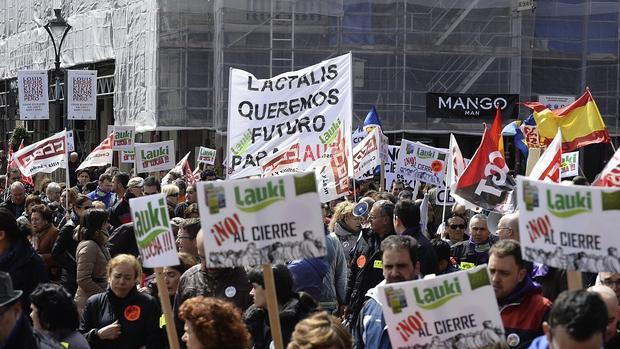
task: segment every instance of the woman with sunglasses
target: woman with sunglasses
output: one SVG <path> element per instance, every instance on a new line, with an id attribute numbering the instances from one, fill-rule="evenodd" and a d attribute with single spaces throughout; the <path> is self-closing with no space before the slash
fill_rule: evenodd
<path id="1" fill-rule="evenodd" d="M 162 187 L 162 193 L 166 194 L 166 199 L 169 215 L 169 217 L 175 217 L 174 212 L 175 209 L 178 203 L 179 195 L 179 189 L 176 185 L 172 184 L 167 184 Z"/>
<path id="2" fill-rule="evenodd" d="M 445 226 L 443 239 L 448 242 L 451 246 L 459 242 L 468 240 L 469 236 L 466 234 L 467 222 L 463 216 L 453 214 L 445 220 L 444 226 Z"/>
<path id="3" fill-rule="evenodd" d="M 75 255 L 78 243 L 73 237 L 77 225 L 83 226 L 83 220 L 87 211 L 92 208 L 92 201 L 85 195 L 79 194 L 75 200 L 69 219 L 60 230 L 58 237 L 52 249 L 52 257 L 61 268 L 61 284 L 73 297 L 77 291 L 76 273 L 76 264 Z"/>

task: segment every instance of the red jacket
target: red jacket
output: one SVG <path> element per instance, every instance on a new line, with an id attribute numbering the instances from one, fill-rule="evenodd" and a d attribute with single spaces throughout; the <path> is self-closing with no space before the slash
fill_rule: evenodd
<path id="1" fill-rule="evenodd" d="M 550 308 L 552 303 L 546 298 L 537 289 L 524 295 L 520 302 L 513 302 L 500 307 L 500 313 L 505 331 L 506 339 L 511 348 L 527 348 L 533 339 L 543 334 L 542 325 L 543 321 L 547 319 Z"/>

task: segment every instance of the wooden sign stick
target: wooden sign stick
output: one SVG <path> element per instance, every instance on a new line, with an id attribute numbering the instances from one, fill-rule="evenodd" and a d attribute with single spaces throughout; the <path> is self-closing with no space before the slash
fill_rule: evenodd
<path id="1" fill-rule="evenodd" d="M 265 286 L 267 306 L 268 310 L 270 327 L 273 341 L 275 349 L 284 349 L 284 348 L 279 318 L 279 308 L 276 295 L 274 276 L 271 264 L 263 264 L 262 267 L 263 275 L 263 279 Z"/>
<path id="2" fill-rule="evenodd" d="M 568 289 L 571 290 L 578 290 L 583 289 L 583 284 L 582 273 L 579 271 L 567 271 L 567 279 Z"/>
<path id="3" fill-rule="evenodd" d="M 168 291 L 166 286 L 162 266 L 154 268 L 160 302 L 162 306 L 162 310 L 165 318 L 166 324 L 166 330 L 169 346 L 170 349 L 179 349 L 179 342 L 171 306 Z"/>

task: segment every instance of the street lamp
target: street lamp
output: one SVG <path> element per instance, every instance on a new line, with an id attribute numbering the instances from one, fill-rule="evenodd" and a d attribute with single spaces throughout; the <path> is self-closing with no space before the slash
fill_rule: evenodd
<path id="1" fill-rule="evenodd" d="M 55 103 L 58 114 L 62 119 L 62 114 L 60 106 L 60 82 L 61 72 L 60 68 L 61 60 L 60 62 L 61 49 L 66 36 L 69 31 L 72 27 L 66 21 L 62 16 L 61 9 L 54 9 L 54 18 L 50 19 L 48 23 L 44 27 L 51 38 L 55 54 L 55 67 L 54 71 L 55 79 Z M 67 119 L 63 117 L 63 125 L 66 130 L 67 124 Z"/>

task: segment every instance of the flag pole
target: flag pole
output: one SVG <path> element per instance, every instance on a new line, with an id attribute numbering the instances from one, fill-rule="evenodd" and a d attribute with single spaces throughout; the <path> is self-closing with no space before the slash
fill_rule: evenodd
<path id="1" fill-rule="evenodd" d="M 67 129 L 65 126 L 64 130 L 65 134 L 64 136 L 65 142 L 65 152 L 66 174 L 65 178 L 66 184 L 66 190 L 68 191 L 70 188 L 70 171 L 68 145 Z M 64 213 L 67 213 L 69 209 L 69 196 L 67 192 L 65 195 L 66 206 L 66 212 Z"/>
<path id="2" fill-rule="evenodd" d="M 447 158 L 448 164 L 446 171 L 446 176 L 447 178 L 445 191 L 444 196 L 442 214 L 442 223 L 445 222 L 446 206 L 447 201 L 448 191 L 451 185 L 452 171 L 453 171 L 451 167 L 452 165 L 452 150 L 451 152 L 452 146 L 452 134 L 450 137 L 448 156 Z"/>

